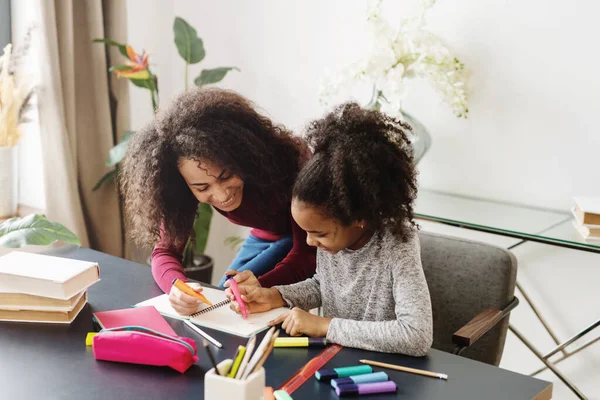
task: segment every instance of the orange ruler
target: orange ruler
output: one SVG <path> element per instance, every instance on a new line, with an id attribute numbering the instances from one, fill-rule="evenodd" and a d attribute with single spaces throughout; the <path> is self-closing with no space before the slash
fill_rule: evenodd
<path id="1" fill-rule="evenodd" d="M 282 385 L 280 386 L 278 390 L 283 390 L 290 394 L 291 394 L 304 384 L 308 379 L 313 377 L 316 371 L 320 369 L 338 353 L 342 350 L 342 346 L 335 344 L 329 346 L 308 362 L 305 366 L 300 369 L 293 375 Z"/>

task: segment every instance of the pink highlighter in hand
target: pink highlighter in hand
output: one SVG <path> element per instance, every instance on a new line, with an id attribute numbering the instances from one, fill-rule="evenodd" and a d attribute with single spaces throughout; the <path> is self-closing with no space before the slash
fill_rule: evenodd
<path id="1" fill-rule="evenodd" d="M 242 300 L 240 291 L 236 281 L 231 277 L 230 279 L 229 277 L 230 287 L 232 292 L 234 296 L 235 300 L 239 305 L 242 314 L 245 319 L 249 318 L 248 317 L 246 306 L 243 300 Z"/>

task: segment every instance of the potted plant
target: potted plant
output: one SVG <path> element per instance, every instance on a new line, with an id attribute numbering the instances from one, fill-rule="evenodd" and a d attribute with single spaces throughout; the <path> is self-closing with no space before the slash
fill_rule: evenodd
<path id="1" fill-rule="evenodd" d="M 435 0 L 422 0 L 420 11 L 416 16 L 402 20 L 397 28 L 393 28 L 381 14 L 381 0 L 375 0 L 369 8 L 367 17 L 371 38 L 370 52 L 359 60 L 343 68 L 332 76 L 325 76 L 322 82 L 320 97 L 324 103 L 338 102 L 349 95 L 344 89 L 356 89 L 362 86 L 372 87 L 371 100 L 365 105 L 406 121 L 412 127 L 411 139 L 415 154 L 415 161 L 419 161 L 430 146 L 431 138 L 423 125 L 403 109 L 403 102 L 407 93 L 405 85 L 408 80 L 418 78 L 428 81 L 435 90 L 450 107 L 457 118 L 467 118 L 468 112 L 466 89 L 468 75 L 463 63 L 454 55 L 441 39 L 427 28 L 425 18 L 427 10 L 435 4 Z"/>
<path id="2" fill-rule="evenodd" d="M 47 220 L 45 216 L 38 214 L 31 214 L 23 218 L 15 217 L 7 220 L 0 224 L 0 247 L 13 248 L 19 248 L 28 245 L 49 245 L 57 241 L 78 245 L 80 245 L 80 242 L 76 235 L 61 224 Z"/>
<path id="3" fill-rule="evenodd" d="M 207 242 L 212 214 L 212 209 L 209 205 L 200 203 L 195 217 L 193 233 L 185 248 L 183 256 L 183 266 L 188 277 L 205 282 L 210 282 L 212 273 L 213 263 L 211 258 L 204 254 Z M 124 65 L 111 66 L 109 70 L 118 76 L 128 79 L 136 86 L 149 91 L 154 112 L 158 109 L 159 98 L 158 77 L 152 73 L 149 65 L 148 54 L 144 51 L 138 54 L 128 45 L 106 38 L 94 40 L 117 48 L 127 59 Z M 174 42 L 180 55 L 185 62 L 184 79 L 184 89 L 188 88 L 188 70 L 190 65 L 200 63 L 205 57 L 206 53 L 202 39 L 198 37 L 196 30 L 180 17 L 176 17 L 173 24 Z M 118 165 L 125 155 L 130 137 L 136 133 L 128 131 L 124 133 L 119 143 L 109 151 L 106 165 L 114 168 L 102 177 L 95 186 L 94 191 L 105 183 L 113 181 L 118 172 Z M 202 86 L 220 82 L 231 70 L 240 70 L 235 67 L 219 67 L 212 69 L 203 69 L 194 80 L 195 86 Z"/>

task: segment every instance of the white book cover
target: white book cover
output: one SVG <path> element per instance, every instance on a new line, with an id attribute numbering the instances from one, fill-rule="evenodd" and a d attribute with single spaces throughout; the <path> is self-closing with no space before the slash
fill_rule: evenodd
<path id="1" fill-rule="evenodd" d="M 580 221 L 576 213 L 575 207 L 574 207 L 570 209 L 575 219 L 574 224 L 579 225 L 577 228 L 581 231 L 579 228 L 582 227 L 586 227 L 592 229 L 600 229 L 600 225 L 587 224 L 583 224 L 582 221 Z"/>
<path id="2" fill-rule="evenodd" d="M 34 253 L 14 251 L 0 257 L 0 291 L 21 293 L 67 300 L 99 280 L 99 265 L 94 262 L 77 260 Z"/>
<path id="3" fill-rule="evenodd" d="M 590 233 L 588 228 L 585 226 L 578 223 L 578 221 L 573 221 L 573 224 L 575 227 L 585 240 L 600 241 L 600 237 L 597 237 L 589 236 Z"/>
<path id="4" fill-rule="evenodd" d="M 592 196 L 578 196 L 573 198 L 574 202 L 579 208 L 581 210 L 585 213 L 596 214 L 600 214 L 600 197 L 596 196 L 590 197 Z"/>
<path id="5" fill-rule="evenodd" d="M 180 319 L 187 319 L 198 325 L 226 332 L 235 335 L 245 337 L 249 337 L 268 328 L 268 323 L 290 309 L 286 308 L 278 308 L 262 313 L 250 314 L 246 320 L 240 315 L 236 313 L 229 308 L 230 301 L 226 298 L 224 291 L 210 288 L 203 287 L 202 292 L 213 305 L 212 308 L 205 304 L 201 304 L 197 312 L 188 317 L 178 314 L 171 306 L 167 294 L 156 297 L 137 304 L 134 306 L 153 306 L 163 315 Z"/>

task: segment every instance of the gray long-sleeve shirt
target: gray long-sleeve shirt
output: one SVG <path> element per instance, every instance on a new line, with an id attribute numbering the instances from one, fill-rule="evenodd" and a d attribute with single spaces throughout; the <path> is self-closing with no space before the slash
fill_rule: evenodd
<path id="1" fill-rule="evenodd" d="M 389 232 L 374 234 L 368 243 L 359 250 L 343 250 L 333 255 L 317 249 L 317 268 L 314 277 L 295 284 L 276 287 L 290 307 L 298 307 L 308 310 L 322 305 L 324 317 L 333 317 L 327 333 L 327 340 L 344 346 L 384 352 L 421 356 L 426 354 L 432 343 L 432 315 L 430 297 L 421 262 L 418 236 L 416 230 L 405 243 Z"/>

